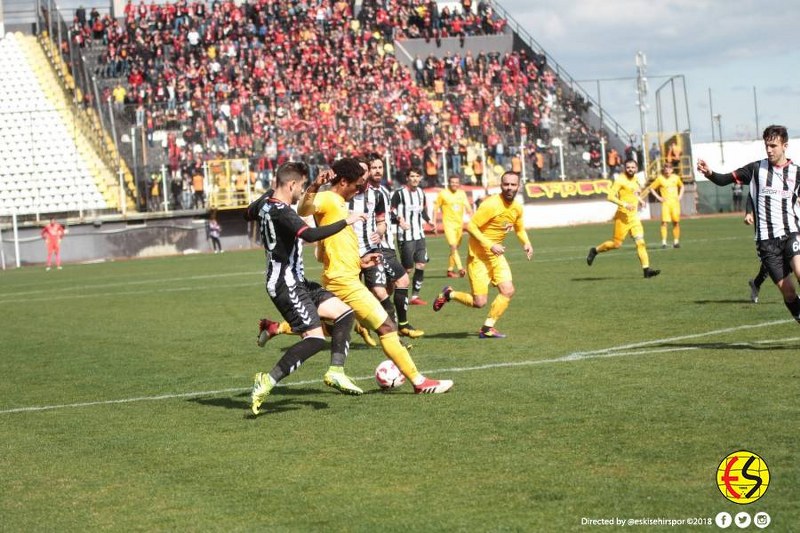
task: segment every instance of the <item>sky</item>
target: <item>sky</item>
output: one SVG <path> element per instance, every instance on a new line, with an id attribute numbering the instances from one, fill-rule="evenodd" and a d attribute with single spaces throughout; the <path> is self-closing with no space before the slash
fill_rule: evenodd
<path id="1" fill-rule="evenodd" d="M 720 127 L 724 141 L 759 139 L 764 128 L 772 123 L 786 125 L 791 138 L 800 137 L 800 47 L 796 45 L 797 29 L 800 25 L 800 5 L 794 0 L 640 0 L 497 0 L 521 28 L 527 32 L 572 79 L 580 81 L 585 90 L 597 101 L 598 84 L 603 109 L 628 132 L 640 134 L 642 119 L 637 103 L 636 80 L 637 74 L 636 57 L 639 50 L 645 54 L 648 92 L 645 120 L 647 132 L 657 131 L 659 113 L 664 130 L 676 130 L 682 130 L 691 129 L 693 142 L 707 142 L 718 139 Z M 689 97 L 684 99 L 683 80 Z"/>

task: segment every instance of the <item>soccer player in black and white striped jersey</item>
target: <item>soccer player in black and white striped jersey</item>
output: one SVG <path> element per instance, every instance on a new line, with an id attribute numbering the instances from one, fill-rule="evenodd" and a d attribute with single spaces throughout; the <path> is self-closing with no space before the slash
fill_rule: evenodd
<path id="1" fill-rule="evenodd" d="M 794 318 L 800 323 L 800 302 L 793 281 L 789 278 L 793 272 L 800 281 L 800 222 L 798 218 L 797 203 L 800 192 L 800 167 L 787 158 L 788 132 L 784 126 L 772 125 L 764 130 L 763 137 L 767 158 L 753 162 L 730 173 L 722 174 L 713 172 L 704 160 L 698 160 L 697 170 L 713 183 L 723 186 L 736 182 L 748 185 L 753 204 L 757 252 L 770 277 L 781 292 L 786 306 Z"/>
<path id="2" fill-rule="evenodd" d="M 395 212 L 398 221 L 397 240 L 402 265 L 411 276 L 413 271 L 413 279 L 412 295 L 410 301 L 411 305 L 424 305 L 428 304 L 419 295 L 424 279 L 424 273 L 425 265 L 429 260 L 426 247 L 424 225 L 423 221 L 430 224 L 431 220 L 428 211 L 425 193 L 419 186 L 422 176 L 420 169 L 413 168 L 409 171 L 406 185 L 394 192 L 391 203 L 391 209 Z"/>
<path id="3" fill-rule="evenodd" d="M 384 174 L 384 164 L 380 155 L 373 154 L 368 157 L 368 188 L 365 194 L 372 194 L 376 196 L 374 203 L 366 201 L 365 208 L 373 207 L 369 214 L 377 234 L 378 246 L 383 257 L 379 272 L 381 276 L 373 275 L 377 272 L 364 271 L 364 282 L 391 316 L 396 316 L 400 335 L 415 338 L 421 337 L 425 332 L 415 328 L 408 322 L 408 290 L 410 283 L 409 277 L 404 268 L 397 258 L 394 241 L 397 222 L 395 214 L 390 210 L 391 192 L 381 184 Z M 376 239 L 374 233 L 371 238 Z"/>

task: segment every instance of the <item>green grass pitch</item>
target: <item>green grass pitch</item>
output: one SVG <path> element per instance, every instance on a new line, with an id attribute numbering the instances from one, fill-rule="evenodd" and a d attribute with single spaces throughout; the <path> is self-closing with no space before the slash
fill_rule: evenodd
<path id="1" fill-rule="evenodd" d="M 255 343 L 257 318 L 277 315 L 263 289 L 263 251 L 252 251 L 66 266 L 62 272 L 33 267 L 0 272 L 0 376 L 0 531 L 583 531 L 608 528 L 583 525 L 583 518 L 713 518 L 718 512 L 767 511 L 773 519 L 768 531 L 795 531 L 800 521 L 800 468 L 798 462 L 800 327 L 790 319 L 775 288 L 768 281 L 757 304 L 750 303 L 747 281 L 758 269 L 751 233 L 738 216 L 683 221 L 682 249 L 661 249 L 657 222 L 645 224 L 652 266 L 663 270 L 660 277 L 644 280 L 631 241 L 586 266 L 587 250 L 610 236 L 611 224 L 530 231 L 536 256 L 528 263 L 512 234 L 507 241 L 517 293 L 497 326 L 508 339 L 478 340 L 477 332 L 487 312 L 449 303 L 437 314 L 429 306 L 410 308 L 411 322 L 427 334 L 413 343 L 412 357 L 428 376 L 455 379 L 455 389 L 442 396 L 415 396 L 409 385 L 388 393 L 380 392 L 371 375 L 383 355 L 354 336 L 347 368 L 368 393 L 360 397 L 343 396 L 322 385 L 328 352 L 313 357 L 267 399 L 262 417 L 248 417 L 249 388 L 255 371 L 267 371 L 296 337 L 278 336 L 260 350 Z M 744 448 L 765 459 L 772 479 L 763 498 L 743 507 L 726 500 L 716 487 L 716 468 L 726 455 Z M 430 302 L 445 283 L 446 247 L 441 238 L 431 238 L 423 297 Z M 645 527 L 666 532 L 718 528 L 706 527 Z M 318 280 L 320 269 L 308 253 L 308 277 Z M 453 285 L 467 290 L 467 280 L 455 279 Z"/>

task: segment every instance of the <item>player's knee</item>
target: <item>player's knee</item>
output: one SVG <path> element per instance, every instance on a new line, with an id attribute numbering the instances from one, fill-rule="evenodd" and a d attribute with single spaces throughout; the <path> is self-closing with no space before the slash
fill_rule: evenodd
<path id="1" fill-rule="evenodd" d="M 514 296 L 515 292 L 515 288 L 513 285 L 509 285 L 511 286 L 505 288 L 501 288 L 499 291 L 502 295 L 509 299 L 510 299 Z"/>
<path id="2" fill-rule="evenodd" d="M 381 336 L 398 330 L 397 326 L 391 317 L 387 317 L 387 319 L 377 328 L 376 332 Z"/>
<path id="3" fill-rule="evenodd" d="M 612 243 L 611 247 L 614 249 L 618 249 L 621 247 L 622 243 L 622 241 L 616 240 L 615 239 Z"/>
<path id="4" fill-rule="evenodd" d="M 372 293 L 379 299 L 377 300 L 383 300 L 388 297 L 388 292 L 386 288 L 387 287 L 379 286 L 375 286 L 371 288 Z"/>
<path id="5" fill-rule="evenodd" d="M 488 300 L 486 295 L 473 295 L 473 307 L 478 309 L 482 308 L 486 306 Z"/>
<path id="6" fill-rule="evenodd" d="M 776 284 L 781 292 L 783 296 L 785 301 L 794 301 L 797 297 L 797 293 L 793 282 L 790 276 L 787 276 L 786 278 L 779 280 Z"/>

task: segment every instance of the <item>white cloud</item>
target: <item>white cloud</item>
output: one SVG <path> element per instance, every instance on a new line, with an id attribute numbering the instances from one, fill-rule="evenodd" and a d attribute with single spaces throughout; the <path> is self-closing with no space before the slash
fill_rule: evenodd
<path id="1" fill-rule="evenodd" d="M 712 89 L 715 111 L 729 117 L 732 131 L 742 132 L 750 128 L 751 132 L 738 134 L 756 136 L 752 92 L 755 85 L 759 95 L 759 113 L 772 118 L 783 115 L 786 126 L 800 132 L 800 112 L 794 102 L 800 90 L 800 54 L 794 45 L 795 29 L 800 27 L 800 12 L 794 0 L 776 0 L 766 3 L 749 0 L 565 0 L 559 3 L 524 0 L 502 0 L 500 4 L 548 53 L 562 68 L 576 79 L 598 79 L 636 76 L 634 60 L 637 50 L 646 52 L 652 89 L 660 84 L 659 75 L 685 74 L 688 86 L 692 128 L 698 136 L 710 138 L 710 121 L 703 115 L 708 113 L 708 88 Z M 628 130 L 637 131 L 639 122 L 638 112 L 632 103 L 633 85 L 608 82 L 603 89 L 603 104 Z"/>

